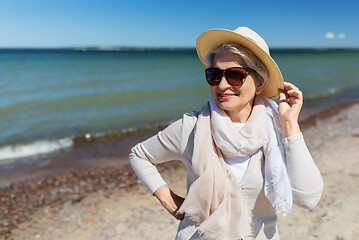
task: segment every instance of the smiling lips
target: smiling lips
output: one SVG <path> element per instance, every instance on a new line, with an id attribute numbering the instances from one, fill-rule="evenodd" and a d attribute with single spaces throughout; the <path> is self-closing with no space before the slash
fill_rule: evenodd
<path id="1" fill-rule="evenodd" d="M 219 93 L 218 96 L 219 94 L 219 98 L 224 100 L 229 99 L 233 97 L 238 96 L 238 94 L 230 93 L 221 93 L 223 94 Z"/>

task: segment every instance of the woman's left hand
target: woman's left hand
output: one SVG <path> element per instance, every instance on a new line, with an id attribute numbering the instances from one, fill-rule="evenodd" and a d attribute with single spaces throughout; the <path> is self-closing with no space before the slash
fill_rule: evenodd
<path id="1" fill-rule="evenodd" d="M 294 85 L 288 82 L 284 82 L 284 90 L 279 90 L 279 102 L 278 111 L 279 117 L 285 137 L 292 136 L 298 134 L 300 130 L 298 122 L 299 113 L 303 104 L 303 95 L 301 91 Z"/>

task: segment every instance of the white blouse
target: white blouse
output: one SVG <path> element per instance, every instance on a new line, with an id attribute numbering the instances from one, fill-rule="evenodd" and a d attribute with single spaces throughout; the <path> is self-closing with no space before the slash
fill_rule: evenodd
<path id="1" fill-rule="evenodd" d="M 233 173 L 239 182 L 243 177 L 248 167 L 249 161 L 249 160 L 251 156 L 249 155 L 242 157 L 229 158 L 224 155 L 224 158 L 230 167 Z M 238 133 L 244 125 L 246 123 L 233 123 L 236 128 Z"/>

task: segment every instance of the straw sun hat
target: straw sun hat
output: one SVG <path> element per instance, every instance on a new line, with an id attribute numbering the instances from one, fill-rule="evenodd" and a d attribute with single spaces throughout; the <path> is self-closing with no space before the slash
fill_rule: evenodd
<path id="1" fill-rule="evenodd" d="M 266 68 L 269 74 L 269 79 L 264 88 L 261 94 L 269 98 L 278 98 L 278 89 L 282 89 L 284 88 L 282 75 L 277 65 L 270 55 L 269 49 L 266 43 L 257 33 L 250 29 L 246 27 L 238 27 L 236 30 L 232 31 L 224 29 L 213 29 L 203 32 L 198 38 L 196 43 L 196 47 L 197 53 L 202 63 L 206 67 L 205 59 L 208 53 L 213 50 L 226 43 L 234 43 L 243 46 L 249 50 L 260 59 Z"/>

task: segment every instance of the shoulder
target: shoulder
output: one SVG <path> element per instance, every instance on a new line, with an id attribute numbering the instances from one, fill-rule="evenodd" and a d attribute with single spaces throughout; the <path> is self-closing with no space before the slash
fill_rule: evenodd
<path id="1" fill-rule="evenodd" d="M 190 127 L 192 126 L 193 127 L 196 125 L 198 118 L 203 112 L 205 108 L 208 103 L 207 103 L 203 105 L 200 110 L 193 110 L 192 112 L 183 114 L 182 120 L 182 124 L 187 126 Z"/>
<path id="2" fill-rule="evenodd" d="M 196 123 L 198 119 L 199 114 L 200 116 L 200 111 L 191 111 L 193 112 L 183 114 L 182 120 L 182 124 L 185 125 L 194 126 Z"/>
<path id="3" fill-rule="evenodd" d="M 192 129 L 196 126 L 198 119 L 198 118 L 204 111 L 206 107 L 207 104 L 208 106 L 208 103 L 207 103 L 203 105 L 200 110 L 196 111 L 192 111 L 191 113 L 185 113 L 182 118 L 183 129 L 188 131 L 194 130 Z"/>
<path id="4" fill-rule="evenodd" d="M 197 111 L 191 111 L 193 112 L 183 114 L 181 118 L 171 124 L 166 128 L 163 130 L 159 132 L 159 134 L 174 135 L 178 137 L 187 135 L 191 134 L 191 133 L 196 125 L 198 118 L 203 108 L 202 106 L 201 110 Z"/>

